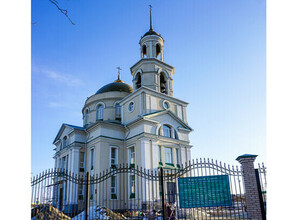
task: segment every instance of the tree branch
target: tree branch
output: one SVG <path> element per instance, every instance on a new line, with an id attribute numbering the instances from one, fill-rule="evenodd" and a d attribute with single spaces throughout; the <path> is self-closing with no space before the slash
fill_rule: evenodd
<path id="1" fill-rule="evenodd" d="M 59 3 L 55 0 L 48 0 L 53 4 L 54 4 L 61 13 L 65 15 L 72 24 L 72 25 L 76 25 L 75 24 L 70 18 L 68 15 L 68 11 L 64 9 L 62 9 L 59 7 Z"/>

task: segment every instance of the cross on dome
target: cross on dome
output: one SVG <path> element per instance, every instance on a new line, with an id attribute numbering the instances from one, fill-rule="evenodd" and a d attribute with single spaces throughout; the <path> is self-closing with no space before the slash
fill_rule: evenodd
<path id="1" fill-rule="evenodd" d="M 119 66 L 115 68 L 119 69 L 118 70 L 118 79 L 114 82 L 123 82 L 120 78 L 120 70 L 123 70 L 119 67 L 121 66 Z"/>

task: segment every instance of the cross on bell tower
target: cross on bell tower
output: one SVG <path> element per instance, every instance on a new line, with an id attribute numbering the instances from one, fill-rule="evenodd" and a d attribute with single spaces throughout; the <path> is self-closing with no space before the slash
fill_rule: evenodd
<path id="1" fill-rule="evenodd" d="M 152 21 L 152 5 L 149 5 L 150 9 L 150 30 L 152 30 L 153 32 Z"/>

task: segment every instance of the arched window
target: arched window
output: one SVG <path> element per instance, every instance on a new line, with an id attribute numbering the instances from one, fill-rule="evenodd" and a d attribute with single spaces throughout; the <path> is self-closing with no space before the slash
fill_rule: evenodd
<path id="1" fill-rule="evenodd" d="M 163 132 L 163 136 L 171 138 L 172 136 L 171 131 L 171 127 L 167 125 L 163 125 L 162 128 Z"/>
<path id="2" fill-rule="evenodd" d="M 90 110 L 86 109 L 84 117 L 84 124 L 87 125 L 88 123 L 88 115 L 89 111 Z"/>
<path id="3" fill-rule="evenodd" d="M 159 56 L 161 52 L 161 48 L 159 44 L 156 44 L 156 58 L 158 58 L 158 56 Z"/>
<path id="4" fill-rule="evenodd" d="M 103 120 L 103 114 L 104 106 L 101 104 L 97 106 L 96 115 L 96 120 Z"/>
<path id="5" fill-rule="evenodd" d="M 66 135 L 63 139 L 63 147 L 64 149 L 67 145 L 67 137 Z"/>
<path id="6" fill-rule="evenodd" d="M 161 72 L 160 77 L 160 92 L 166 94 L 167 94 L 166 81 L 164 76 Z"/>
<path id="7" fill-rule="evenodd" d="M 115 105 L 116 111 L 115 116 L 116 120 L 120 120 L 121 118 L 121 107 L 118 103 Z"/>
<path id="8" fill-rule="evenodd" d="M 143 57 L 144 59 L 144 56 L 148 55 L 147 54 L 147 50 L 146 45 L 143 45 L 142 49 Z"/>
<path id="9" fill-rule="evenodd" d="M 139 73 L 137 73 L 136 78 L 136 87 L 137 89 L 141 87 L 141 74 Z"/>

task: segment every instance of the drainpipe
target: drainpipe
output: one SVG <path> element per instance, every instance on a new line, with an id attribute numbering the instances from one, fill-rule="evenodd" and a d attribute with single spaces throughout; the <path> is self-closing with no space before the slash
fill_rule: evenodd
<path id="1" fill-rule="evenodd" d="M 86 150 L 87 146 L 87 142 L 89 137 L 89 134 L 85 128 L 85 131 L 87 134 L 85 142 L 85 151 L 84 166 L 85 166 L 84 169 L 84 173 L 88 172 L 87 171 L 86 166 L 87 168 L 86 164 L 87 166 L 87 148 Z"/>

